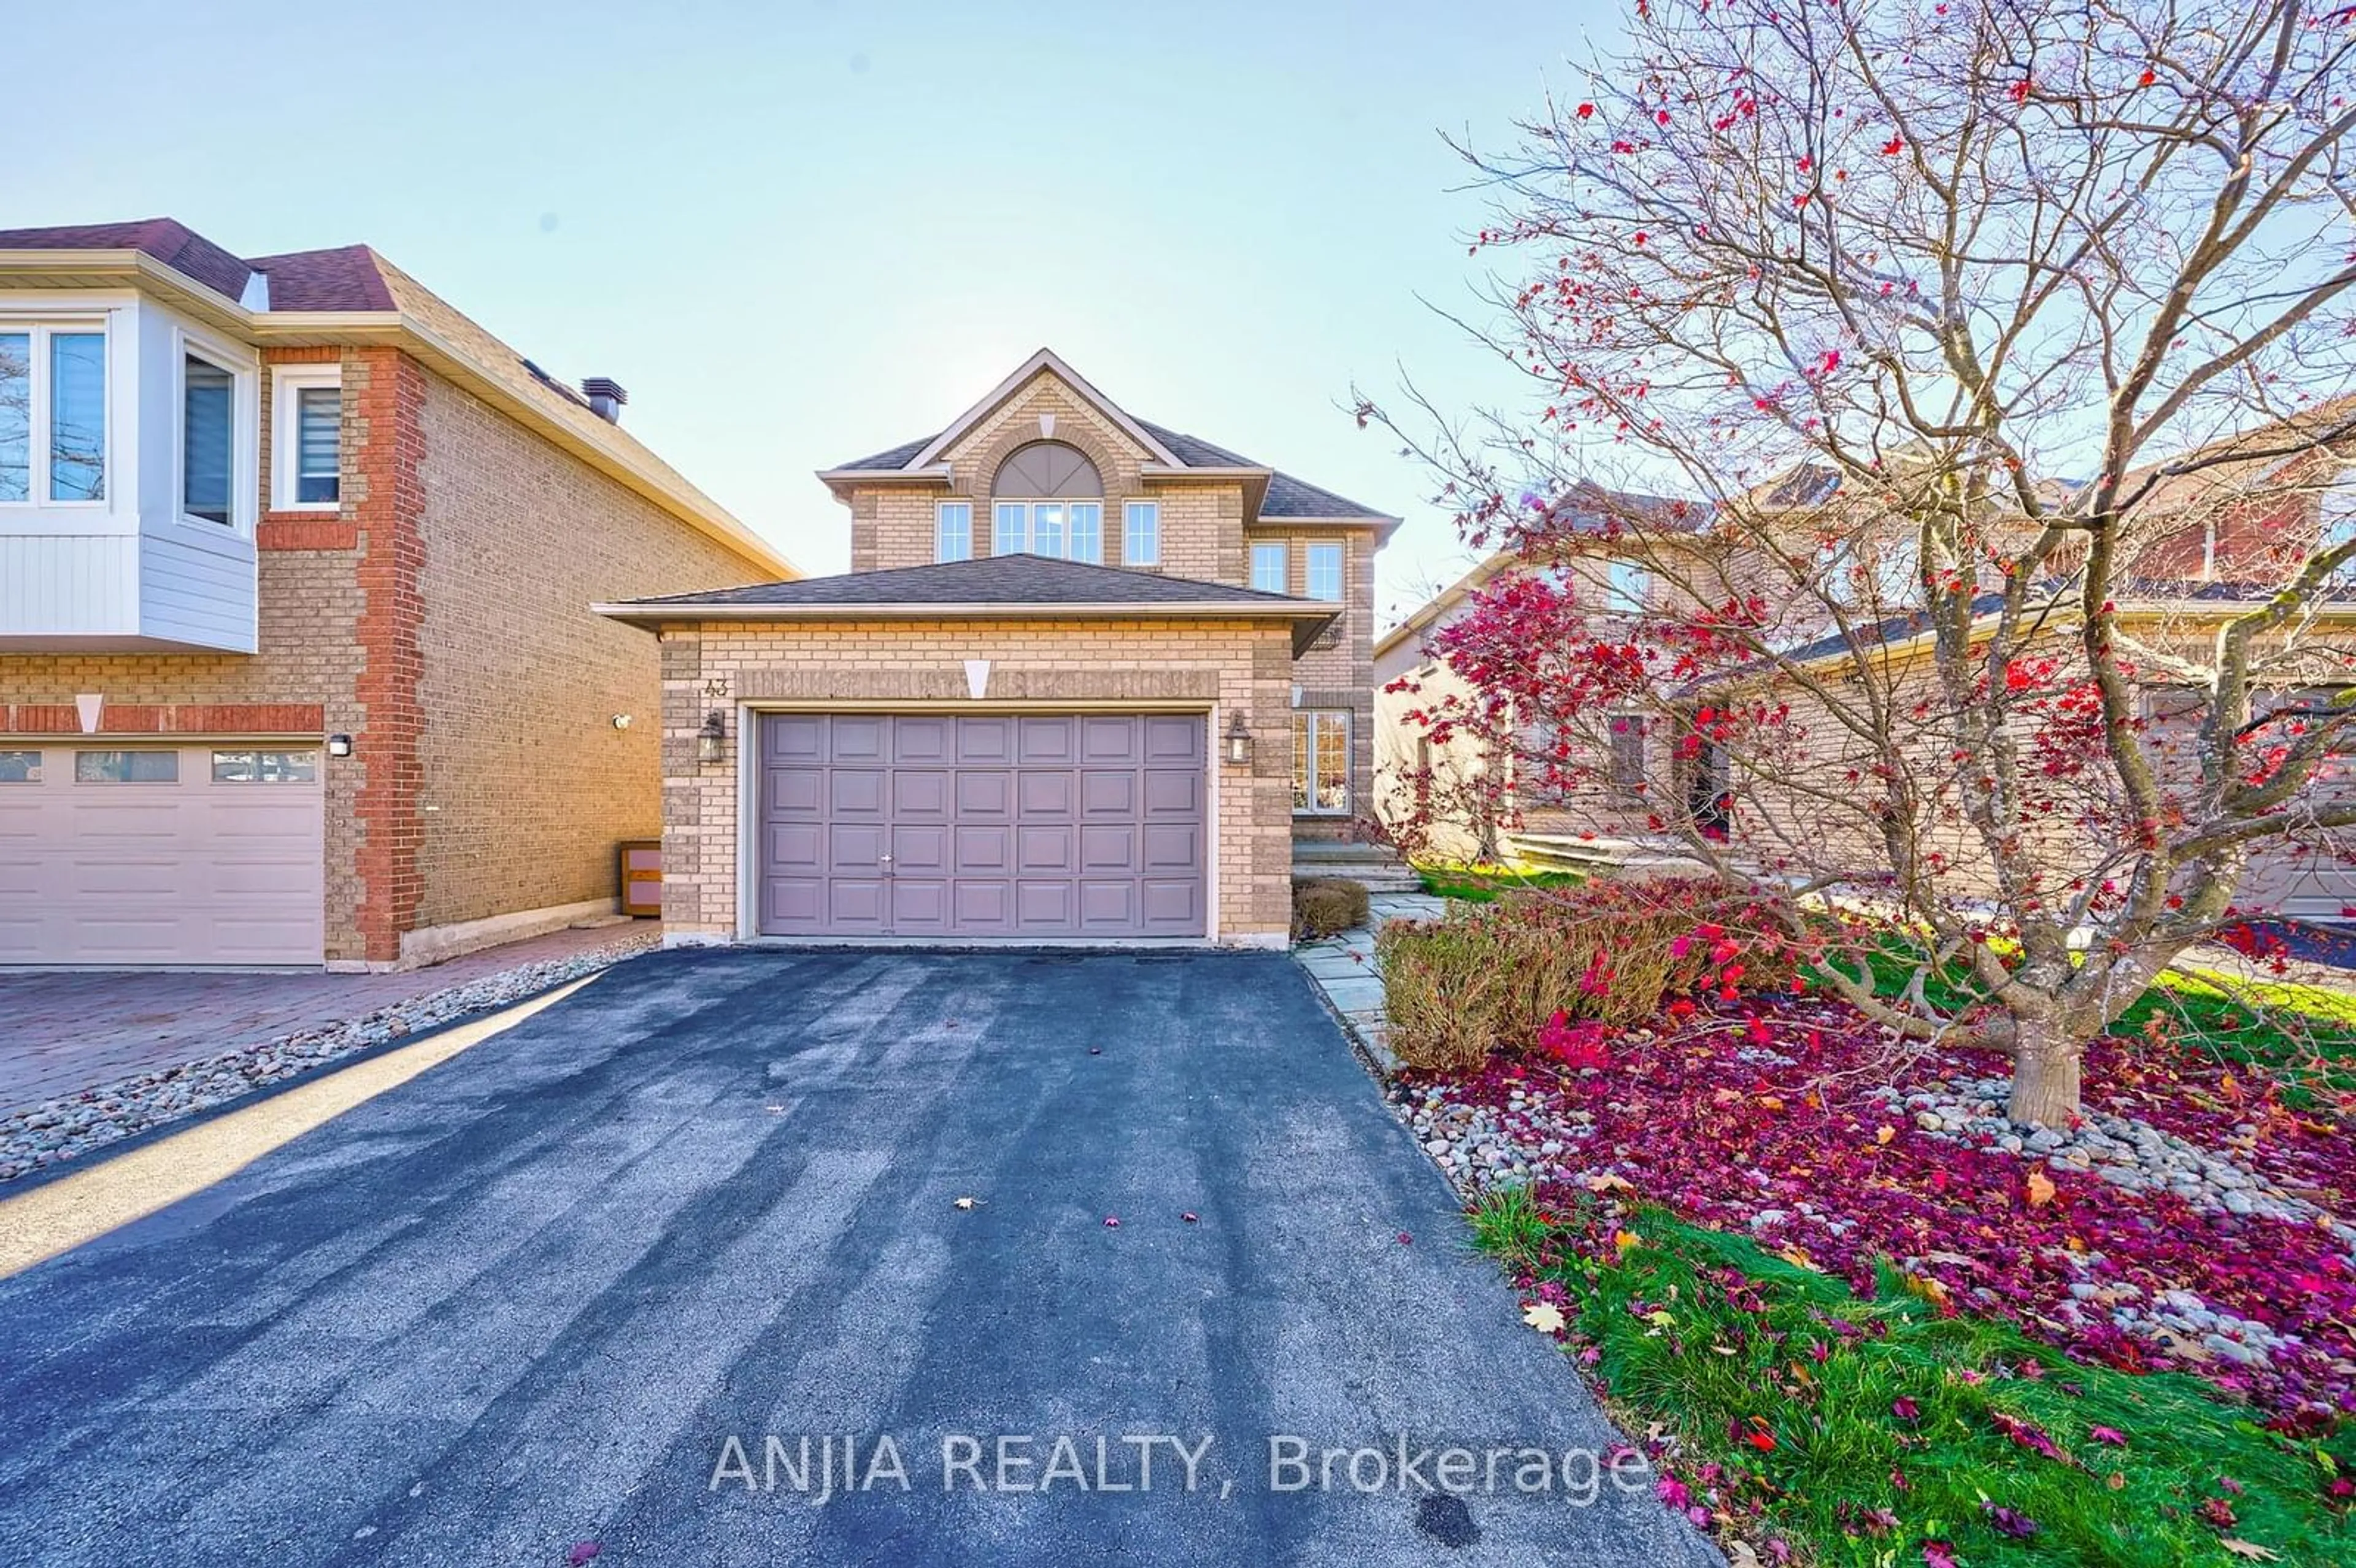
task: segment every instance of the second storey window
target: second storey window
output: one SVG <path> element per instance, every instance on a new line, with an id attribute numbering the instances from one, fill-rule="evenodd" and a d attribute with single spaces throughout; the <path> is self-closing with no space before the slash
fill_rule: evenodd
<path id="1" fill-rule="evenodd" d="M 1288 546 L 1281 542 L 1254 544 L 1251 549 L 1251 587 L 1258 591 L 1280 593 L 1289 592 L 1288 573 Z"/>
<path id="2" fill-rule="evenodd" d="M 972 509 L 970 502 L 944 502 L 937 505 L 937 539 L 935 559 L 937 562 L 952 562 L 970 560 L 972 553 Z"/>
<path id="3" fill-rule="evenodd" d="M 106 392 L 105 333 L 81 328 L 38 325 L 0 328 L 0 502 L 94 502 L 105 499 Z"/>
<path id="4" fill-rule="evenodd" d="M 231 372 L 194 353 L 184 355 L 182 386 L 181 512 L 189 518 L 226 527 L 232 521 L 231 487 L 234 466 L 234 378 Z"/>
<path id="5" fill-rule="evenodd" d="M 1615 558 L 1609 563 L 1606 593 L 1607 606 L 1612 613 L 1633 614 L 1641 613 L 1646 606 L 1651 592 L 1651 574 L 1641 563 Z"/>
<path id="6" fill-rule="evenodd" d="M 1156 565 L 1160 562 L 1158 502 L 1130 501 L 1124 506 L 1124 564 L 1133 566 Z"/>
<path id="7" fill-rule="evenodd" d="M 1102 562 L 1102 507 L 1097 502 L 999 500 L 993 506 L 993 554 L 1028 553 L 1083 562 Z"/>
<path id="8" fill-rule="evenodd" d="M 1344 547 L 1337 543 L 1312 543 L 1306 548 L 1306 596 L 1312 599 L 1338 603 L 1344 599 Z"/>
<path id="9" fill-rule="evenodd" d="M 272 507 L 275 509 L 333 511 L 340 503 L 339 472 L 342 401 L 339 365 L 330 364 L 281 366 L 273 370 L 273 450 Z"/>

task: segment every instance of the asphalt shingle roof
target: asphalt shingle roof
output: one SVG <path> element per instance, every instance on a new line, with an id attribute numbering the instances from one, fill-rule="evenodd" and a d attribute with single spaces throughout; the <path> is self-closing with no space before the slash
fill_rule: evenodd
<path id="1" fill-rule="evenodd" d="M 1362 518 L 1388 521 L 1390 516 L 1278 470 L 1273 471 L 1259 514 L 1262 518 Z M 1190 467 L 1266 467 L 1262 464 L 1206 441 L 1138 419 L 1134 422 Z M 848 470 L 893 470 L 902 468 L 937 436 L 936 432 L 840 465 Z"/>
<path id="2" fill-rule="evenodd" d="M 1034 605 L 1133 603 L 1153 605 L 1266 603 L 1298 607 L 1306 613 L 1321 613 L 1322 604 L 1281 594 L 1191 579 L 1024 554 L 1009 554 L 972 560 L 766 583 L 636 601 L 635 604 L 697 606 L 795 606 L 845 605 L 905 606 L 981 604 Z"/>

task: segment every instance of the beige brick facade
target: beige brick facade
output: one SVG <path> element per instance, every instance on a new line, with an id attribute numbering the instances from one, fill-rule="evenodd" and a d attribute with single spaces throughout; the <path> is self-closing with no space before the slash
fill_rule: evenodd
<path id="1" fill-rule="evenodd" d="M 666 933 L 675 940 L 730 940 L 740 934 L 740 859 L 746 839 L 739 810 L 744 714 L 762 709 L 837 708 L 1063 711 L 1082 708 L 1203 711 L 1212 728 L 1213 936 L 1224 942 L 1269 945 L 1283 941 L 1290 919 L 1290 782 L 1288 735 L 1291 652 L 1290 627 L 1264 622 L 1019 621 L 680 624 L 661 630 Z M 1256 738 L 1251 763 L 1239 768 L 1220 759 L 1215 739 L 1239 711 Z M 697 736 L 707 711 L 724 712 L 730 736 L 723 762 L 699 763 Z M 992 661 L 985 701 L 971 699 L 964 664 L 969 658 Z"/>
<path id="2" fill-rule="evenodd" d="M 1373 816 L 1376 721 L 1372 683 L 1375 558 L 1381 538 L 1374 518 L 1354 525 L 1247 518 L 1247 485 L 1233 475 L 1145 473 L 1161 460 L 1087 398 L 1050 371 L 1041 371 L 960 435 L 940 456 L 950 471 L 946 482 L 868 484 L 853 486 L 847 498 L 851 518 L 851 570 L 860 571 L 927 564 L 936 560 L 937 505 L 950 499 L 971 504 L 975 559 L 991 553 L 991 483 L 1004 459 L 1025 444 L 1046 438 L 1073 446 L 1093 462 L 1103 483 L 1104 564 L 1123 567 L 1123 503 L 1153 500 L 1160 511 L 1160 560 L 1141 570 L 1248 587 L 1250 544 L 1281 540 L 1289 549 L 1290 592 L 1306 593 L 1306 544 L 1338 543 L 1344 547 L 1344 600 L 1340 622 L 1293 664 L 1286 684 L 1301 707 L 1350 712 L 1350 812 L 1340 816 L 1301 815 L 1293 829 L 1303 839 L 1356 837 L 1361 820 Z M 1290 719 L 1268 733 L 1290 779 L 1291 731 Z"/>

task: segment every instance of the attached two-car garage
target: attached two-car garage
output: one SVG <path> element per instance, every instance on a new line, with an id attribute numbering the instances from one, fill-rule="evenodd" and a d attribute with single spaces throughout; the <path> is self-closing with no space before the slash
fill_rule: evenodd
<path id="1" fill-rule="evenodd" d="M 756 879 L 759 934 L 781 937 L 1072 938 L 1203 937 L 1207 930 L 1208 761 L 1202 713 L 769 713 L 757 716 Z"/>

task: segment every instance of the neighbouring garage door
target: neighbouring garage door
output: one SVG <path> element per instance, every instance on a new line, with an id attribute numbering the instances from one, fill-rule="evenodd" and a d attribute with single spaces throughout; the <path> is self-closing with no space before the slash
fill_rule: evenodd
<path id="1" fill-rule="evenodd" d="M 1206 724 L 1203 715 L 937 715 L 770 714 L 759 720 L 759 930 L 764 935 L 1003 937 L 1201 936 L 1206 933 Z"/>
<path id="2" fill-rule="evenodd" d="M 0 741 L 0 964 L 89 965 L 317 965 L 323 961 L 323 795 L 317 750 L 258 744 L 161 748 L 102 747 L 78 738 L 72 742 Z"/>

